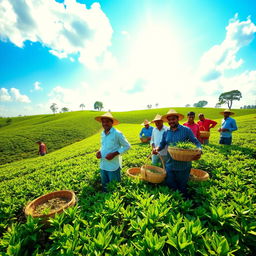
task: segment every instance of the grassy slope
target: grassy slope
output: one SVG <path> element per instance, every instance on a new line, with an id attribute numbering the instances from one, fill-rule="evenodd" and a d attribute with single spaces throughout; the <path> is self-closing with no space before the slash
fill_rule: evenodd
<path id="1" fill-rule="evenodd" d="M 100 123 L 94 122 L 94 118 L 97 113 L 93 111 L 77 111 L 79 112 L 74 112 L 51 115 L 43 115 L 12 118 L 12 123 L 7 126 L 2 126 L 0 129 L 0 150 L 1 154 L 0 159 L 0 164 L 35 156 L 37 155 L 38 147 L 35 143 L 38 139 L 46 142 L 49 152 L 50 152 L 81 140 L 96 133 L 100 128 Z M 1 120 L 2 124 L 5 121 Z"/>
<path id="2" fill-rule="evenodd" d="M 122 183 L 123 191 L 118 190 L 113 195 L 97 193 L 100 189 L 99 184 L 98 161 L 95 157 L 95 152 L 99 147 L 100 137 L 98 133 L 86 139 L 51 153 L 43 157 L 38 157 L 34 159 L 28 159 L 0 166 L 0 198 L 1 202 L 0 213 L 0 233 L 6 231 L 10 223 L 16 223 L 9 231 L 12 238 L 11 246 L 17 244 L 24 231 L 28 228 L 27 224 L 15 225 L 24 222 L 22 210 L 27 201 L 48 192 L 63 189 L 71 189 L 75 191 L 79 199 L 78 204 L 80 209 L 72 216 L 66 217 L 64 225 L 53 227 L 50 232 L 52 241 L 46 240 L 44 245 L 40 244 L 40 239 L 35 241 L 41 250 L 53 250 L 59 246 L 64 247 L 58 237 L 64 233 L 63 229 L 67 225 L 80 223 L 81 227 L 80 232 L 88 232 L 90 240 L 96 239 L 99 231 L 95 223 L 99 223 L 103 217 L 111 223 L 109 227 L 120 226 L 115 224 L 115 220 L 119 215 L 125 226 L 122 246 L 128 251 L 134 247 L 130 242 L 144 241 L 144 234 L 133 236 L 132 226 L 129 221 L 135 221 L 138 215 L 144 222 L 145 218 L 139 213 L 144 210 L 146 214 L 150 214 L 149 210 L 150 204 L 145 205 L 145 209 L 139 208 L 146 198 L 150 199 L 154 195 L 154 205 L 158 204 L 160 196 L 166 196 L 171 198 L 167 204 L 172 209 L 161 221 L 164 228 L 160 229 L 153 227 L 154 232 L 158 232 L 159 236 L 164 236 L 166 227 L 172 223 L 168 216 L 182 216 L 183 220 L 181 226 L 185 225 L 186 217 L 191 221 L 195 221 L 198 215 L 204 228 L 208 228 L 206 240 L 212 240 L 211 235 L 218 234 L 222 240 L 224 235 L 228 240 L 230 250 L 237 247 L 229 236 L 239 234 L 240 226 L 236 227 L 239 231 L 233 229 L 230 217 L 219 217 L 214 221 L 214 207 L 222 207 L 229 215 L 236 214 L 234 220 L 244 227 L 253 220 L 254 210 L 250 208 L 255 189 L 255 179 L 252 173 L 255 163 L 255 128 L 256 120 L 253 114 L 236 118 L 240 130 L 234 133 L 234 145 L 228 148 L 218 145 L 219 134 L 216 129 L 212 131 L 211 140 L 213 144 L 205 149 L 202 159 L 194 163 L 196 167 L 211 171 L 212 178 L 208 183 L 191 185 L 192 192 L 196 194 L 192 204 L 181 201 L 178 195 L 160 187 L 141 184 L 132 184 L 125 176 Z M 121 124 L 117 128 L 123 132 L 132 145 L 132 149 L 123 157 L 123 171 L 132 166 L 140 166 L 145 163 L 146 157 L 150 150 L 149 146 L 138 143 L 138 133 L 142 126 L 131 124 Z M 242 234 L 238 244 L 243 247 L 253 235 L 241 230 Z M 120 210 L 124 208 L 128 210 L 128 206 L 135 210 L 136 214 L 129 217 L 126 225 L 124 213 Z M 111 203 L 122 200 L 128 204 L 122 203 L 113 216 L 110 208 Z M 197 248 L 202 238 L 195 238 L 194 244 Z M 250 255 L 250 250 L 247 254 L 243 254 L 247 249 L 240 249 L 243 251 L 235 255 Z M 31 233 L 40 237 L 42 229 Z M 70 242 L 77 238 L 72 237 L 72 232 L 68 237 Z M 239 199 L 243 197 L 248 199 L 241 204 Z M 239 206 L 244 213 L 237 213 Z M 28 244 L 21 249 L 26 251 Z M 220 221 L 225 222 L 224 228 Z M 78 239 L 79 243 L 86 243 Z M 229 231 L 226 235 L 225 228 Z M 1 248 L 4 252 L 5 245 Z M 185 232 L 189 232 L 185 226 Z"/>
<path id="3" fill-rule="evenodd" d="M 72 112 L 53 115 L 44 115 L 20 117 L 11 118 L 12 120 L 11 124 L 7 126 L 3 126 L 6 122 L 6 118 L 0 118 L 0 139 L 0 164 L 2 164 L 30 157 L 36 156 L 38 147 L 35 143 L 39 139 L 45 142 L 47 145 L 49 153 L 56 150 L 92 135 L 96 133 L 100 128 L 100 124 L 94 121 L 94 117 L 104 112 L 86 111 L 78 111 L 76 112 Z M 123 123 L 141 124 L 144 119 L 152 120 L 157 113 L 162 114 L 166 114 L 169 108 L 165 108 L 163 109 L 141 110 L 137 111 L 121 112 L 113 112 L 113 115 Z M 185 115 L 188 111 L 193 111 L 197 114 L 203 112 L 207 118 L 218 119 L 222 116 L 219 115 L 220 109 L 206 108 L 173 108 Z M 236 116 L 238 116 L 255 113 L 255 110 L 248 109 L 244 110 L 235 110 Z"/>

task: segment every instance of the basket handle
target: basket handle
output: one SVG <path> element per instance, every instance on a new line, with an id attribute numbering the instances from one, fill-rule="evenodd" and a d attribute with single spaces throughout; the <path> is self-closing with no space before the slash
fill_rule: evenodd
<path id="1" fill-rule="evenodd" d="M 206 131 L 205 127 L 203 126 L 199 126 L 199 130 L 202 131 Z M 203 130 L 200 130 L 200 128 L 203 128 Z"/>
<path id="2" fill-rule="evenodd" d="M 159 153 L 156 155 L 158 155 L 162 163 L 163 168 L 165 171 L 165 165 L 161 155 Z M 153 154 L 152 153 L 148 155 L 146 160 L 145 163 L 146 165 L 146 162 L 150 159 Z"/>

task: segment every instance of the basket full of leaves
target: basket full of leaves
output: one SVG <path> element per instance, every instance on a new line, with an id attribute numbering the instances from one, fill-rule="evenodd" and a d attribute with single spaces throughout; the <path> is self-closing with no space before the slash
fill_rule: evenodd
<path id="1" fill-rule="evenodd" d="M 200 153 L 201 152 L 197 147 L 196 149 L 196 145 L 190 142 L 178 142 L 177 144 L 168 146 L 168 151 L 171 156 L 174 160 L 181 161 L 192 161 L 194 157 Z"/>
<path id="2" fill-rule="evenodd" d="M 149 137 L 145 136 L 142 136 L 140 139 L 142 143 L 146 143 L 149 142 Z"/>
<path id="3" fill-rule="evenodd" d="M 162 183 L 166 176 L 166 172 L 164 163 L 162 158 L 160 154 L 159 157 L 162 163 L 162 168 L 158 166 L 150 165 L 146 164 L 146 163 L 140 168 L 141 172 L 141 178 L 145 180 L 152 183 Z M 150 159 L 151 159 L 152 154 L 150 154 L 147 159 L 146 162 Z"/>
<path id="4" fill-rule="evenodd" d="M 209 179 L 209 175 L 208 172 L 198 169 L 194 169 L 192 168 L 190 172 L 190 180 L 195 181 L 205 181 Z"/>
<path id="5" fill-rule="evenodd" d="M 75 205 L 76 201 L 76 197 L 74 192 L 73 191 L 65 190 L 60 190 L 62 191 L 57 191 L 46 194 L 37 198 L 31 202 L 26 205 L 25 210 L 25 214 L 26 216 L 31 215 L 32 217 L 39 218 L 43 218 L 41 219 L 46 220 L 50 217 L 52 217 L 56 214 L 60 213 L 65 209 L 74 205 Z"/>

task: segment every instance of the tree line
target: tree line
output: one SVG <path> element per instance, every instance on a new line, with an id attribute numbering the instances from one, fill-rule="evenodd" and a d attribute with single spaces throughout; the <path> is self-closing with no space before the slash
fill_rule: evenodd
<path id="1" fill-rule="evenodd" d="M 233 90 L 227 92 L 221 93 L 215 106 L 215 108 L 220 108 L 222 105 L 227 104 L 227 105 L 230 110 L 232 106 L 234 101 L 239 101 L 242 97 L 242 93 L 238 90 Z M 209 103 L 205 100 L 201 100 L 193 104 L 193 107 L 197 107 L 200 108 L 204 107 Z M 100 111 L 103 109 L 103 103 L 100 101 L 96 101 L 94 104 L 94 109 Z M 54 114 L 58 112 L 58 107 L 56 103 L 52 103 L 52 104 L 50 108 Z M 60 113 L 68 112 L 70 110 L 66 107 L 62 107 L 64 108 L 61 108 Z M 250 108 L 255 108 L 256 106 L 254 105 L 246 105 L 248 106 L 240 107 L 241 108 L 247 109 Z M 79 106 L 82 110 L 85 108 L 85 104 L 81 103 Z M 146 108 L 151 109 L 153 105 L 152 104 L 148 104 Z M 186 103 L 185 107 L 191 107 L 191 105 Z M 155 104 L 156 109 L 159 105 L 159 103 L 155 103 Z"/>

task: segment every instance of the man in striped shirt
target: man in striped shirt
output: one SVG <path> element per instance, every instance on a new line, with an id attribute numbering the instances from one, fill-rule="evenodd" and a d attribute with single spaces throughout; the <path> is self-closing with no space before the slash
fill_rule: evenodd
<path id="1" fill-rule="evenodd" d="M 166 115 L 162 117 L 163 121 L 167 121 L 170 127 L 167 131 L 165 131 L 163 135 L 162 140 L 159 147 L 153 150 L 152 154 L 156 154 L 163 149 L 166 145 L 175 144 L 179 142 L 185 142 L 189 141 L 193 143 L 201 150 L 201 145 L 200 143 L 189 128 L 179 124 L 179 120 L 183 119 L 184 117 L 183 115 L 178 113 L 174 110 L 170 110 Z M 169 158 L 166 163 L 166 167 L 167 175 L 166 182 L 169 188 L 174 190 L 178 190 L 184 195 L 187 200 L 188 196 L 187 185 L 189 178 L 190 172 L 192 164 L 191 162 L 177 161 L 173 159 L 168 153 Z M 193 160 L 198 160 L 201 156 L 202 151 L 196 156 L 195 156 Z"/>

